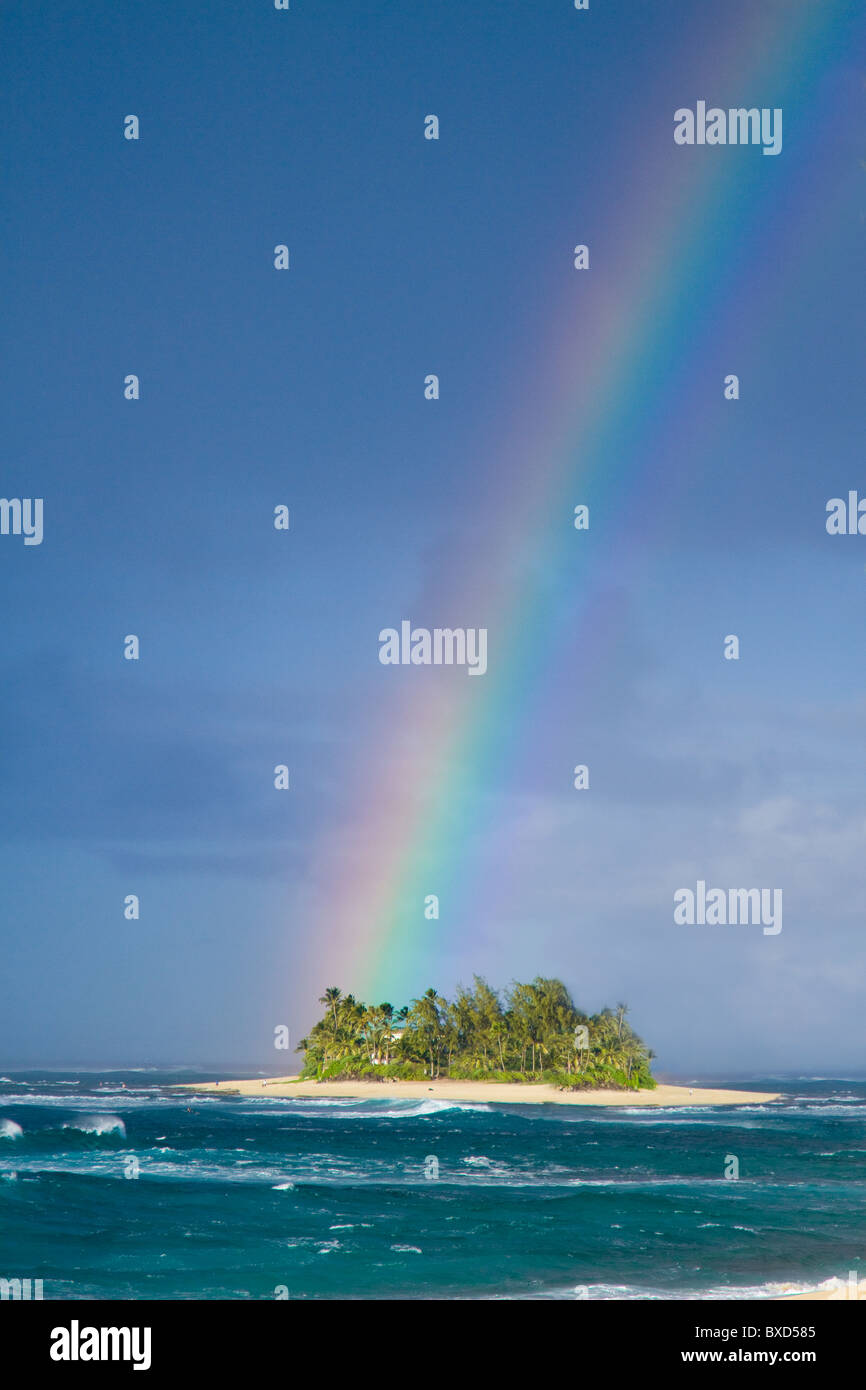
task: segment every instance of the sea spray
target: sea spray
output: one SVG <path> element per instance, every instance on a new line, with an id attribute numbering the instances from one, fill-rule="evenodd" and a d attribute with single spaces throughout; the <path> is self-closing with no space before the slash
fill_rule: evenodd
<path id="1" fill-rule="evenodd" d="M 85 1115 L 75 1122 L 70 1121 L 63 1125 L 63 1129 L 74 1129 L 84 1133 L 100 1136 L 111 1134 L 116 1134 L 123 1138 L 127 1136 L 124 1122 L 120 1117 L 112 1115 L 97 1115 Z"/>

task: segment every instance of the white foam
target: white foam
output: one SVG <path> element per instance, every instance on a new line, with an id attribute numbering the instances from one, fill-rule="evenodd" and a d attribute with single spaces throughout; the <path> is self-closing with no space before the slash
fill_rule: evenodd
<path id="1" fill-rule="evenodd" d="M 460 1103 L 441 1099 L 409 1100 L 387 1099 L 383 1096 L 372 1098 L 264 1097 L 244 1097 L 244 1103 L 252 1101 L 259 1108 L 258 1112 L 238 1108 L 233 1112 L 240 1115 L 259 1113 L 262 1105 L 290 1114 L 305 1114 L 312 1108 L 322 1112 L 335 1111 L 338 1118 L 353 1119 L 414 1118 L 444 1112 L 448 1110 L 487 1113 L 491 1108 L 489 1104 Z M 382 1104 L 390 1107 L 382 1110 Z"/>
<path id="2" fill-rule="evenodd" d="M 591 1284 L 582 1286 L 552 1289 L 544 1292 L 541 1297 L 568 1301 L 579 1296 L 577 1290 L 585 1288 L 589 1300 L 630 1300 L 663 1301 L 673 1300 L 718 1301 L 742 1301 L 770 1299 L 817 1291 L 833 1293 L 839 1298 L 844 1298 L 848 1282 L 839 1278 L 831 1278 L 819 1283 L 773 1281 L 749 1286 L 715 1286 L 704 1289 L 663 1289 L 623 1284 Z M 539 1296 L 534 1294 L 521 1296 L 529 1298 Z"/>
<path id="3" fill-rule="evenodd" d="M 135 1094 L 125 1091 L 118 1096 L 112 1095 L 85 1095 L 68 1093 L 57 1095 L 40 1092 L 30 1092 L 13 1094 L 0 1094 L 0 1105 L 7 1104 L 19 1106 L 28 1105 L 66 1111 L 92 1113 L 94 1106 L 103 1105 L 108 1098 L 122 1104 L 124 1109 L 152 1107 L 157 1098 L 147 1093 Z M 172 1103 L 163 1101 L 163 1105 Z"/>
<path id="4" fill-rule="evenodd" d="M 487 1113 L 490 1107 L 485 1104 L 472 1104 L 452 1102 L 437 1099 L 416 1102 L 406 1101 L 402 1108 L 383 1110 L 376 1109 L 366 1110 L 355 1116 L 347 1116 L 347 1118 L 418 1118 L 450 1111 Z"/>
<path id="5" fill-rule="evenodd" d="M 23 1136 L 23 1130 L 21 1126 L 12 1120 L 5 1119 L 0 1121 L 0 1138 L 14 1140 Z"/>
<path id="6" fill-rule="evenodd" d="M 126 1134 L 126 1128 L 124 1122 L 118 1115 L 84 1115 L 78 1122 L 67 1122 L 62 1128 L 67 1129 L 73 1129 L 86 1133 L 97 1135 L 116 1133 L 125 1138 Z"/>

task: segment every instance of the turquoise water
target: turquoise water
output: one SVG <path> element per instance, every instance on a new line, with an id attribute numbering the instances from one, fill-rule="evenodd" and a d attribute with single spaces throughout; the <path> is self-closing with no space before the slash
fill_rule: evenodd
<path id="1" fill-rule="evenodd" d="M 646 1110 L 452 1104 L 439 1100 L 289 1100 L 174 1096 L 165 1086 L 202 1075 L 140 1073 L 20 1073 L 0 1078 L 0 1277 L 42 1278 L 45 1299 L 118 1298 L 303 1298 L 589 1298 L 753 1297 L 787 1283 L 806 1286 L 856 1270 L 866 1278 L 866 1081 L 768 1080 L 714 1083 L 786 1092 L 786 1100 L 767 1106 Z M 737 1182 L 724 1177 L 732 1155 L 740 1164 Z"/>

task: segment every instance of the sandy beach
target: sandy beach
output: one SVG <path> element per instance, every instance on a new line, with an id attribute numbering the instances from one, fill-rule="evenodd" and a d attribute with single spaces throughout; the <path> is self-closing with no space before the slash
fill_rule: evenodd
<path id="1" fill-rule="evenodd" d="M 189 1086 L 183 1089 L 229 1095 L 269 1095 L 277 1098 L 326 1097 L 372 1100 L 387 1099 L 441 1099 L 459 1103 L 542 1104 L 593 1106 L 640 1106 L 653 1107 L 764 1104 L 780 1099 L 780 1093 L 773 1093 L 661 1085 L 652 1090 L 627 1091 L 605 1090 L 567 1092 L 545 1084 L 500 1083 L 439 1079 L 434 1081 L 336 1082 L 299 1081 L 291 1076 L 247 1081 L 229 1080 Z"/>
<path id="2" fill-rule="evenodd" d="M 777 1295 L 773 1301 L 861 1301 L 866 1300 L 866 1279 L 856 1283 L 850 1283 L 840 1278 L 827 1281 L 828 1287 L 819 1287 L 812 1291 Z"/>

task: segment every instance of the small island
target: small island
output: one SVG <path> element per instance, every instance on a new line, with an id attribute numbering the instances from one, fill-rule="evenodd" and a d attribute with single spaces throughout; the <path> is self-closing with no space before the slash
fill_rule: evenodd
<path id="1" fill-rule="evenodd" d="M 296 1050 L 305 1054 L 300 1080 L 422 1081 L 442 1078 L 517 1084 L 548 1084 L 564 1089 L 647 1089 L 656 1086 L 649 1067 L 653 1054 L 627 1023 L 625 1003 L 591 1016 L 579 1011 L 562 981 L 538 977 L 530 983 L 514 982 L 503 996 L 477 975 L 472 988 L 459 987 L 451 1001 L 432 988 L 399 1010 L 389 1003 L 368 1005 L 332 986 L 319 998 L 325 1012 Z"/>
<path id="2" fill-rule="evenodd" d="M 537 977 L 529 983 L 515 982 L 502 993 L 475 975 L 472 989 L 460 986 L 450 1001 L 431 988 L 401 1008 L 387 1002 L 367 1005 L 333 985 L 318 999 L 325 1011 L 295 1049 L 305 1055 L 300 1074 L 264 1080 L 226 1081 L 187 1088 L 224 1094 L 323 1095 L 370 1099 L 382 1085 L 408 1099 L 437 1097 L 456 1102 L 681 1105 L 765 1103 L 780 1098 L 777 1093 L 709 1089 L 658 1084 L 650 1071 L 654 1053 L 630 1026 L 624 1002 L 589 1016 L 577 1008 L 566 986 L 559 979 Z"/>

